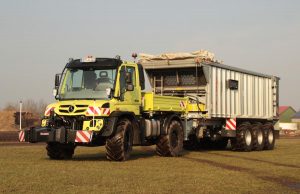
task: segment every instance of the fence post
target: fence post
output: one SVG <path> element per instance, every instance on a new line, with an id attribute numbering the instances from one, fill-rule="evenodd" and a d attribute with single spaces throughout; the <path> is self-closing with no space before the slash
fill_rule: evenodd
<path id="1" fill-rule="evenodd" d="M 20 126 L 19 124 L 20 128 L 19 126 L 20 131 L 22 128 L 22 101 L 20 101 L 20 117 L 19 115 L 20 119 Z"/>

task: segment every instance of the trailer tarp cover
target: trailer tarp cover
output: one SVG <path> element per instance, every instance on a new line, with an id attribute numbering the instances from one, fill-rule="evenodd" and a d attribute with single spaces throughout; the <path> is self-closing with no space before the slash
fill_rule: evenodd
<path id="1" fill-rule="evenodd" d="M 216 60 L 213 58 L 215 57 L 213 53 L 205 50 L 197 50 L 199 51 L 189 52 L 191 53 L 186 52 L 172 53 L 165 53 L 158 55 L 154 55 L 142 53 L 139 54 L 140 62 L 147 61 L 167 60 L 177 60 L 184 59 L 199 58 L 212 61 Z"/>

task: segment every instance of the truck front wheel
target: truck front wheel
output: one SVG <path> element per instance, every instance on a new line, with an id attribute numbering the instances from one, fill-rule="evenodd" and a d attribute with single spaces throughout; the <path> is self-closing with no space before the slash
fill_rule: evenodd
<path id="1" fill-rule="evenodd" d="M 133 130 L 131 122 L 127 119 L 120 119 L 117 124 L 116 133 L 111 137 L 106 140 L 106 155 L 108 160 L 115 161 L 123 161 L 127 160 L 130 156 L 130 152 L 132 151 L 133 137 Z"/>
<path id="2" fill-rule="evenodd" d="M 49 157 L 49 158 L 57 160 L 66 159 L 71 159 L 74 153 L 75 147 L 74 145 L 63 144 L 55 142 L 49 142 L 46 147 L 47 153 L 47 154 Z"/>
<path id="3" fill-rule="evenodd" d="M 156 145 L 156 151 L 158 155 L 163 156 L 169 156 L 171 157 L 178 156 L 182 150 L 183 146 L 183 129 L 181 125 L 178 121 L 174 120 L 170 122 L 168 129 L 168 133 L 169 134 L 160 136 L 160 137 Z"/>

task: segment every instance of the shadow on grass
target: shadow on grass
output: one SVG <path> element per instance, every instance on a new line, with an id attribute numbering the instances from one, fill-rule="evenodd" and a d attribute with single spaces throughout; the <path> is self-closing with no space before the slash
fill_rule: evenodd
<path id="1" fill-rule="evenodd" d="M 134 147 L 132 153 L 131 151 L 130 157 L 128 160 L 128 161 L 133 160 L 149 158 L 158 156 L 156 152 L 155 147 L 145 146 L 146 147 L 141 147 L 138 149 L 134 149 Z M 105 151 L 104 151 L 100 153 L 99 152 L 87 154 L 79 154 L 74 156 L 71 160 L 72 161 L 109 161 L 106 157 Z M 186 155 L 190 152 L 186 150 L 183 150 L 183 151 L 179 157 L 181 157 Z"/>
<path id="2" fill-rule="evenodd" d="M 70 160 L 72 161 L 109 161 L 106 157 L 105 151 L 100 153 L 98 151 L 97 153 L 85 154 L 80 154 L 73 156 L 75 157 Z M 155 149 L 147 148 L 143 147 L 138 150 L 133 150 L 130 155 L 130 158 L 127 160 L 134 160 L 142 158 L 147 158 L 156 156 L 156 154 Z"/>

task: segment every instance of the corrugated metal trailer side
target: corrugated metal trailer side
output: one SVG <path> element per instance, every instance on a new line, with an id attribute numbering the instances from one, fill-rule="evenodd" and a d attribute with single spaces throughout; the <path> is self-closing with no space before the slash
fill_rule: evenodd
<path id="1" fill-rule="evenodd" d="M 190 99 L 188 104 L 198 108 L 189 108 L 186 115 L 181 116 L 183 121 L 185 130 L 185 148 L 194 150 L 206 146 L 218 149 L 223 149 L 227 147 L 229 138 L 232 150 L 251 151 L 269 150 L 274 149 L 275 141 L 274 123 L 278 119 L 279 81 L 278 77 L 250 71 L 222 64 L 212 61 L 190 58 L 188 59 L 164 60 L 140 61 L 149 76 L 152 87 L 154 93 L 159 95 L 186 96 Z M 199 104 L 203 105 L 201 109 Z"/>
<path id="2" fill-rule="evenodd" d="M 278 116 L 278 77 L 270 76 L 247 71 L 241 71 L 240 69 L 230 68 L 229 66 L 215 65 L 209 65 L 207 92 L 207 108 L 209 117 L 242 118 L 255 118 L 272 120 Z M 231 84 L 236 86 L 231 86 Z"/>
<path id="3" fill-rule="evenodd" d="M 189 68 L 195 68 L 195 71 L 199 71 L 200 68 L 206 80 L 206 85 L 199 85 L 194 90 L 195 94 L 199 94 L 195 90 L 205 88 L 205 101 L 208 118 L 245 118 L 266 119 L 271 120 L 278 117 L 278 102 L 279 78 L 277 77 L 238 68 L 214 62 L 203 61 L 197 64 L 195 63 L 195 59 L 187 59 L 183 60 L 163 60 L 144 62 L 141 63 L 147 71 L 153 71 L 161 72 L 163 77 L 164 70 L 168 70 L 169 73 L 174 69 L 178 69 L 183 74 Z M 230 82 L 237 84 L 237 88 L 234 89 L 229 86 Z M 150 75 L 150 78 L 155 89 L 155 77 Z M 186 86 L 180 86 L 181 89 L 192 90 Z M 164 95 L 166 95 L 164 92 L 159 91 Z M 162 80 L 164 78 L 158 78 Z"/>

